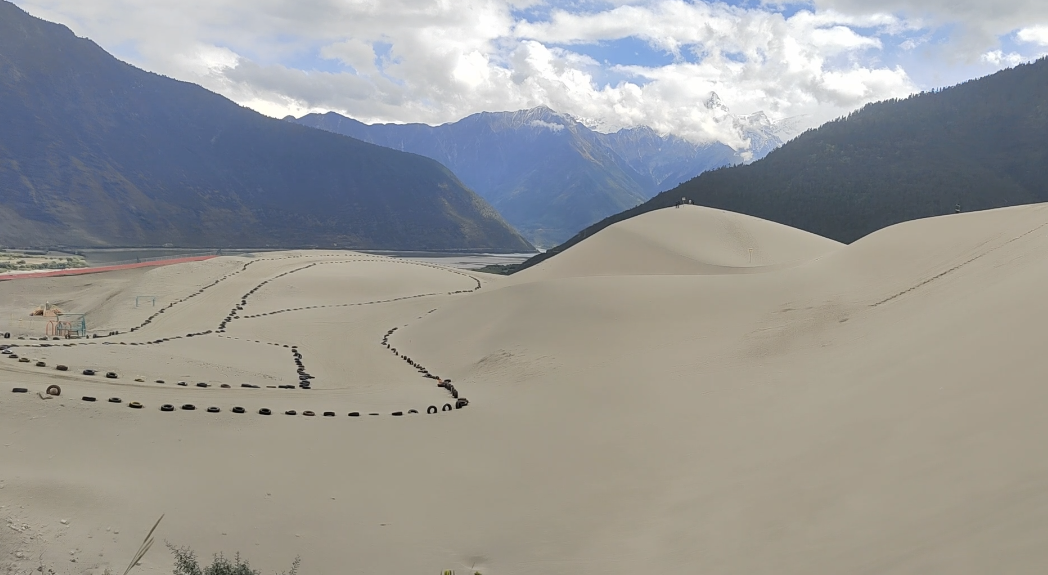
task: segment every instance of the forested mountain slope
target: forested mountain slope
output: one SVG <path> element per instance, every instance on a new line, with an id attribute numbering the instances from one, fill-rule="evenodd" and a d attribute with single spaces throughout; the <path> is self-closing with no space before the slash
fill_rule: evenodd
<path id="1" fill-rule="evenodd" d="M 112 57 L 93 42 L 77 37 L 66 27 L 34 18 L 9 2 L 0 0 L 0 244 L 23 246 L 147 246 L 151 245 L 264 247 L 334 246 L 353 248 L 524 251 L 531 246 L 447 169 L 433 160 L 265 117 L 200 87 L 139 70 Z"/>

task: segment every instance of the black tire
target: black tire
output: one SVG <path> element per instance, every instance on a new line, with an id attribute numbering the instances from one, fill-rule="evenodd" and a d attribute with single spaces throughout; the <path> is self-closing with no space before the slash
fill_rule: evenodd
<path id="1" fill-rule="evenodd" d="M 175 410 L 174 406 L 170 404 L 165 404 L 160 407 L 160 410 L 166 412 L 170 412 Z"/>
<path id="2" fill-rule="evenodd" d="M 327 411 L 322 414 L 326 417 L 333 417 L 336 415 L 335 412 L 329 411 Z"/>
<path id="3" fill-rule="evenodd" d="M 181 381 L 176 383 L 178 384 L 176 385 L 181 386 L 186 386 L 188 385 L 187 382 Z"/>
<path id="4" fill-rule="evenodd" d="M 258 413 L 261 415 L 265 415 L 267 416 L 272 414 L 272 411 L 268 408 L 261 408 Z"/>
<path id="5" fill-rule="evenodd" d="M 83 401 L 90 402 L 95 402 L 96 400 L 96 398 L 91 396 L 83 396 L 82 399 Z"/>
<path id="6" fill-rule="evenodd" d="M 410 409 L 408 412 L 408 414 L 418 414 L 418 411 L 414 409 Z"/>
<path id="7" fill-rule="evenodd" d="M 315 412 L 308 410 L 307 411 L 303 411 L 302 415 L 304 416 L 311 417 L 315 416 Z"/>
<path id="8" fill-rule="evenodd" d="M 447 411 L 451 411 L 453 408 L 450 403 L 445 403 L 441 410 L 446 412 Z"/>
<path id="9" fill-rule="evenodd" d="M 245 413 L 246 410 L 242 407 L 238 406 L 234 406 L 231 411 L 234 413 L 241 414 Z"/>
<path id="10" fill-rule="evenodd" d="M 117 379 L 118 377 L 118 375 L 114 372 L 107 372 L 105 377 L 108 378 L 113 379 Z"/>
<path id="11" fill-rule="evenodd" d="M 430 405 L 427 409 L 427 414 L 434 414 L 438 412 L 438 408 L 435 406 Z"/>
<path id="12" fill-rule="evenodd" d="M 391 413 L 392 416 L 402 416 L 404 412 L 400 411 L 396 411 Z"/>
<path id="13" fill-rule="evenodd" d="M 107 400 L 111 403 L 122 403 L 122 399 L 118 397 L 112 397 Z"/>
<path id="14" fill-rule="evenodd" d="M 57 365 L 55 369 L 59 371 L 68 371 L 68 366 L 62 365 Z"/>
<path id="15" fill-rule="evenodd" d="M 36 367 L 46 367 L 46 363 L 42 361 L 39 361 L 35 363 Z"/>
<path id="16" fill-rule="evenodd" d="M 196 387 L 202 388 L 206 388 L 210 386 L 208 384 L 203 382 L 200 382 L 196 384 Z"/>
<path id="17" fill-rule="evenodd" d="M 57 396 L 61 396 L 61 388 L 57 385 L 50 385 L 46 390 L 46 395 Z"/>
<path id="18" fill-rule="evenodd" d="M 347 415 L 350 417 L 359 417 L 361 413 L 357 412 L 351 412 Z"/>
<path id="19" fill-rule="evenodd" d="M 143 406 L 140 402 L 134 401 L 131 402 L 127 405 L 131 408 L 136 409 L 141 409 Z"/>
<path id="20" fill-rule="evenodd" d="M 228 384 L 222 384 L 221 383 L 220 388 L 226 389 L 230 389 L 232 387 Z"/>
<path id="21" fill-rule="evenodd" d="M 290 415 L 292 416 L 297 415 L 297 412 L 294 410 L 287 410 L 286 412 L 285 410 L 285 415 Z"/>
<path id="22" fill-rule="evenodd" d="M 26 393 L 28 392 L 27 388 L 14 387 L 12 390 L 13 393 Z"/>
<path id="23" fill-rule="evenodd" d="M 218 413 L 220 412 L 220 408 L 216 407 L 208 407 L 207 410 L 208 413 Z"/>
<path id="24" fill-rule="evenodd" d="M 469 405 L 469 401 L 465 398 L 461 398 L 456 401 L 455 405 L 455 409 L 460 409 Z"/>
<path id="25" fill-rule="evenodd" d="M 181 409 L 184 410 L 191 411 L 196 409 L 195 405 L 186 403 L 188 404 L 182 404 Z"/>
<path id="26" fill-rule="evenodd" d="M 163 384 L 166 382 L 163 380 L 155 380 L 155 383 L 159 384 Z"/>

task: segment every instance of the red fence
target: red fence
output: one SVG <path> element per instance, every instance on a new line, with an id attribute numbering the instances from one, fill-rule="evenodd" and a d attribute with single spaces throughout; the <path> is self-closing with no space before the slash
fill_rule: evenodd
<path id="1" fill-rule="evenodd" d="M 83 268 L 75 268 L 59 270 L 44 270 L 28 272 L 0 274 L 0 281 L 76 275 L 80 275 L 146 267 L 152 267 L 207 260 L 219 256 L 211 255 L 195 256 L 126 264 Z"/>

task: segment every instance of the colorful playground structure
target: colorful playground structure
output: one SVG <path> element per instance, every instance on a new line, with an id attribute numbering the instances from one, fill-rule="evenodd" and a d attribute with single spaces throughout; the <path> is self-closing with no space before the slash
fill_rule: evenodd
<path id="1" fill-rule="evenodd" d="M 45 335 L 67 339 L 74 338 L 82 338 L 87 336 L 86 319 L 85 314 L 59 313 L 47 322 Z"/>

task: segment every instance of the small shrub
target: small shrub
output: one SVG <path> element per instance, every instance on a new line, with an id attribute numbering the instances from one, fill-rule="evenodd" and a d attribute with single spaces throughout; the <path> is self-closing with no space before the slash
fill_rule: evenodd
<path id="1" fill-rule="evenodd" d="M 201 567 L 194 552 L 189 547 L 176 547 L 168 543 L 168 547 L 175 556 L 175 562 L 174 575 L 261 575 L 261 572 L 251 568 L 247 562 L 241 559 L 240 553 L 236 553 L 232 562 L 221 554 L 214 555 L 211 565 Z M 289 571 L 281 573 L 281 575 L 297 575 L 300 564 L 300 558 L 296 557 Z"/>

